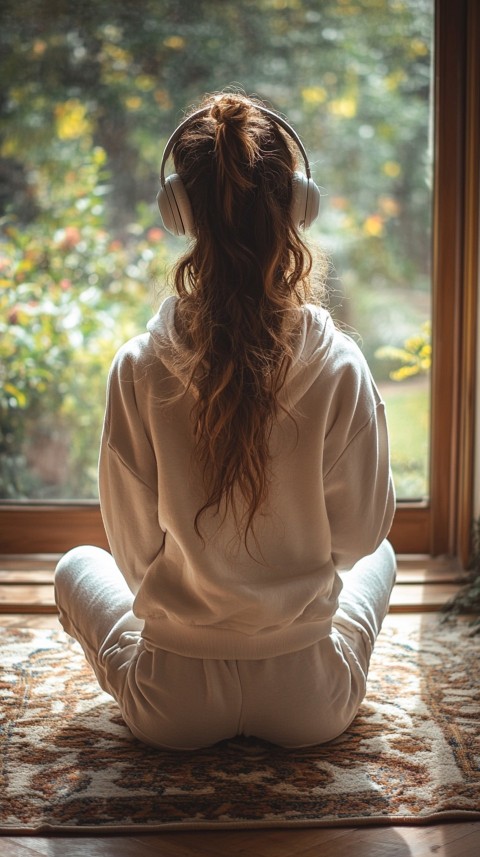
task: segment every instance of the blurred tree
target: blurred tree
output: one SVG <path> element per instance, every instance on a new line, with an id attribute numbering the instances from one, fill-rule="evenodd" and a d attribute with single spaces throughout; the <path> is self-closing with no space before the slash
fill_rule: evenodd
<path id="1" fill-rule="evenodd" d="M 142 328 L 149 311 L 148 289 L 152 276 L 163 280 L 170 244 L 160 236 L 155 199 L 163 143 L 186 109 L 204 94 L 233 84 L 258 95 L 292 120 L 304 140 L 316 180 L 326 189 L 320 221 L 312 233 L 334 256 L 349 298 L 336 314 L 363 332 L 365 353 L 380 376 L 388 374 L 385 362 L 375 358 L 378 347 L 400 345 L 428 316 L 430 193 L 429 111 L 433 0 L 28 0 L 3 0 L 0 12 L 0 213 L 4 217 L 0 245 L 0 356 L 3 360 L 0 429 L 4 466 L 0 494 L 11 496 L 94 496 L 96 445 L 101 422 L 104 382 L 111 355 L 123 338 Z M 33 449 L 44 449 L 38 434 L 65 437 L 70 463 L 62 486 L 50 484 L 44 474 L 34 478 Z"/>
<path id="2" fill-rule="evenodd" d="M 58 142 L 75 139 L 88 127 L 95 143 L 105 149 L 112 178 L 111 217 L 115 227 L 130 222 L 140 200 L 151 199 L 163 143 L 185 108 L 206 92 L 237 82 L 248 92 L 255 92 L 286 113 L 299 128 L 312 157 L 320 183 L 346 201 L 341 219 L 347 228 L 368 239 L 388 236 L 392 245 L 400 243 L 411 272 L 425 266 L 426 186 L 428 179 L 428 123 L 424 122 L 430 82 L 432 0 L 237 0 L 231 3 L 214 0 L 41 0 L 4 0 L 1 11 L 0 74 L 4 83 L 0 104 L 2 134 L 0 176 L 2 201 L 17 199 L 16 210 L 24 217 L 35 213 L 35 169 L 54 175 L 58 161 Z M 23 180 L 23 205 L 19 205 L 21 176 Z"/>
<path id="3" fill-rule="evenodd" d="M 64 207 L 63 223 L 55 229 L 40 222 L 30 224 L 28 231 L 4 220 L 0 248 L 0 498 L 95 496 L 99 432 L 103 417 L 107 371 L 118 345 L 143 329 L 154 303 L 148 299 L 147 284 L 164 277 L 165 253 L 162 229 L 140 230 L 133 243 L 113 239 L 105 227 L 102 198 L 105 152 L 97 147 L 85 158 L 82 169 L 69 177 L 69 193 L 83 205 Z"/>

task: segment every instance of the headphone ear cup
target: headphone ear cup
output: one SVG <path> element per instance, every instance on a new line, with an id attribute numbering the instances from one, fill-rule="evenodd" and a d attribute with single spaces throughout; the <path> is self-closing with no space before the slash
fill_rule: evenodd
<path id="1" fill-rule="evenodd" d="M 174 235 L 179 236 L 192 234 L 194 225 L 191 205 L 186 191 L 182 181 L 178 174 L 175 173 L 167 177 L 157 196 L 157 201 L 160 213 L 166 230 Z"/>
<path id="2" fill-rule="evenodd" d="M 309 186 L 304 228 L 308 228 L 316 219 L 318 216 L 320 208 L 320 191 L 316 183 L 311 178 L 307 180 Z"/>
<path id="3" fill-rule="evenodd" d="M 318 215 L 320 204 L 320 192 L 318 187 L 314 181 L 299 171 L 295 171 L 292 176 L 292 205 L 291 212 L 293 221 L 297 227 L 308 228 L 314 221 Z"/>
<path id="4" fill-rule="evenodd" d="M 157 196 L 158 205 L 165 229 L 174 235 L 179 236 L 192 234 L 194 230 L 193 216 L 190 202 L 181 178 L 176 173 L 167 177 Z M 292 220 L 297 227 L 308 228 L 318 216 L 320 203 L 320 192 L 315 182 L 299 171 L 295 171 L 292 176 Z"/>

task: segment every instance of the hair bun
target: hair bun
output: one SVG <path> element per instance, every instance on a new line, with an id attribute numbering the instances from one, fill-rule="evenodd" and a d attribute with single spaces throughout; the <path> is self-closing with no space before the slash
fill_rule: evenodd
<path id="1" fill-rule="evenodd" d="M 258 134 L 252 123 L 252 104 L 247 99 L 227 93 L 216 97 L 211 106 L 211 117 L 217 122 L 214 130 L 215 142 L 214 146 L 217 175 L 217 187 L 226 224 L 232 224 L 236 213 L 244 210 L 246 198 L 250 196 L 255 186 L 252 177 L 252 172 L 259 157 Z"/>
<path id="2" fill-rule="evenodd" d="M 246 123 L 248 116 L 250 107 L 248 102 L 242 100 L 237 96 L 230 96 L 226 94 L 215 99 L 212 105 L 211 112 L 212 117 L 216 120 L 219 125 L 233 125 L 242 126 Z"/>

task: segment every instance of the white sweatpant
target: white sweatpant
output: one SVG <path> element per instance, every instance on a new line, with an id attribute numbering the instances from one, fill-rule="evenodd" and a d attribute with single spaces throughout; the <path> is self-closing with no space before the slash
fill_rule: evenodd
<path id="1" fill-rule="evenodd" d="M 353 720 L 364 697 L 370 657 L 388 607 L 395 576 L 395 556 L 390 544 L 385 540 L 373 555 L 364 558 L 342 576 L 344 586 L 330 636 L 302 650 L 263 660 L 230 660 L 190 658 L 146 645 L 141 634 L 143 623 L 132 614 L 133 595 L 110 554 L 97 547 L 77 547 L 60 559 L 55 576 L 55 594 L 63 628 L 80 642 L 102 688 L 114 697 L 129 728 L 143 742 L 159 747 L 187 750 L 203 747 L 236 735 L 251 735 L 290 748 L 327 742 L 342 733 Z"/>

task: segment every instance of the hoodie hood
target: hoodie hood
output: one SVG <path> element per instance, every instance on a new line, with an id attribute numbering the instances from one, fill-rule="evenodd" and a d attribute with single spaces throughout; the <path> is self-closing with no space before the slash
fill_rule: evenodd
<path id="1" fill-rule="evenodd" d="M 333 321 L 327 310 L 312 304 L 304 304 L 300 310 L 300 323 L 293 357 L 286 381 L 279 395 L 280 404 L 290 410 L 295 407 L 318 377 L 328 356 L 336 331 Z M 186 387 L 188 380 L 182 366 L 182 362 L 179 358 L 185 348 L 175 328 L 175 317 L 176 297 L 170 296 L 163 301 L 158 312 L 146 325 L 151 338 L 154 352 L 172 374 Z"/>

